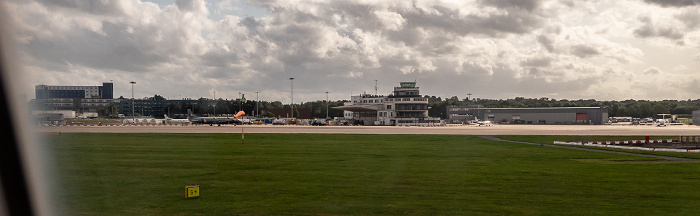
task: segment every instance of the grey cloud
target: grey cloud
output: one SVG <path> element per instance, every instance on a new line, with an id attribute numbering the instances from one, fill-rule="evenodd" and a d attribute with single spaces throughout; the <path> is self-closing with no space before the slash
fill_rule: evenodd
<path id="1" fill-rule="evenodd" d="M 521 66 L 530 67 L 547 67 L 551 65 L 552 61 L 552 59 L 548 57 L 537 57 L 528 59 L 527 60 L 520 63 Z"/>
<path id="2" fill-rule="evenodd" d="M 644 26 L 639 28 L 635 30 L 634 31 L 635 36 L 643 38 L 657 37 L 661 37 L 676 40 L 684 38 L 684 35 L 677 30 L 673 28 L 669 27 L 657 27 L 646 25 Z"/>
<path id="3" fill-rule="evenodd" d="M 520 8 L 524 9 L 528 11 L 532 11 L 538 8 L 541 4 L 541 0 L 485 0 L 480 3 L 484 4 L 491 5 L 501 8 Z"/>
<path id="4" fill-rule="evenodd" d="M 700 26 L 700 11 L 696 10 L 687 10 L 675 16 L 676 18 L 677 19 L 684 23 L 688 29 L 693 29 L 699 26 Z"/>
<path id="5" fill-rule="evenodd" d="M 249 31 L 253 33 L 257 33 L 258 32 L 258 28 L 263 26 L 262 23 L 261 23 L 253 17 L 244 17 L 238 24 L 238 25 L 245 26 Z"/>
<path id="6" fill-rule="evenodd" d="M 597 55 L 601 54 L 600 53 L 596 48 L 585 45 L 576 45 L 571 48 L 571 52 L 572 54 L 581 58 L 586 58 L 591 57 Z"/>
<path id="7" fill-rule="evenodd" d="M 652 26 L 646 25 L 634 30 L 634 34 L 635 36 L 645 38 L 652 37 L 656 36 L 656 32 L 654 28 Z"/>
<path id="8" fill-rule="evenodd" d="M 196 9 L 195 1 L 191 0 L 176 0 L 175 3 L 177 6 L 179 10 L 187 11 L 191 11 Z"/>
<path id="9" fill-rule="evenodd" d="M 99 68 L 114 69 L 126 71 L 145 71 L 168 59 L 164 54 L 157 52 L 153 52 L 154 47 L 146 43 L 140 43 L 137 38 L 124 34 L 124 26 L 108 22 L 103 22 L 103 30 L 107 35 L 98 34 L 90 31 L 77 29 L 70 32 L 66 32 L 63 38 L 37 39 L 23 46 L 28 53 L 46 61 L 51 61 L 61 65 L 67 63 L 84 65 L 95 68 Z"/>
<path id="10" fill-rule="evenodd" d="M 662 73 L 662 71 L 658 68 L 654 67 L 650 67 L 652 68 L 649 68 L 643 71 L 643 74 L 648 75 L 657 75 Z"/>
<path id="11" fill-rule="evenodd" d="M 677 28 L 670 26 L 657 26 L 652 19 L 648 16 L 642 16 L 637 19 L 644 24 L 633 31 L 634 35 L 641 38 L 645 38 L 660 37 L 678 41 L 683 42 L 681 41 L 685 36 Z"/>
<path id="12" fill-rule="evenodd" d="M 241 64 L 242 60 L 237 53 L 230 53 L 222 50 L 216 49 L 208 52 L 201 56 L 201 58 L 204 64 L 211 67 L 218 67 L 223 68 L 228 67 L 229 64 Z"/>
<path id="13" fill-rule="evenodd" d="M 682 7 L 700 5 L 700 0 L 643 0 L 647 3 L 654 4 L 664 7 Z"/>
<path id="14" fill-rule="evenodd" d="M 559 2 L 569 7 L 574 7 L 576 5 L 576 1 L 572 0 L 560 0 Z"/>
<path id="15" fill-rule="evenodd" d="M 605 77 L 595 77 L 578 79 L 564 82 L 548 82 L 542 77 L 536 77 L 535 74 L 527 74 L 516 79 L 516 75 L 522 72 L 508 69 L 507 65 L 503 65 L 495 63 L 492 76 L 487 76 L 482 73 L 465 73 L 461 75 L 432 76 L 428 75 L 418 78 L 419 84 L 426 83 L 440 83 L 439 85 L 421 86 L 421 91 L 442 92 L 451 92 L 461 98 L 465 98 L 467 93 L 473 93 L 472 98 L 512 98 L 520 96 L 531 97 L 537 97 L 548 96 L 555 92 L 562 97 L 579 97 L 581 92 L 586 92 L 589 86 L 600 82 Z M 493 91 L 494 86 L 498 87 L 499 91 Z M 544 71 L 534 72 L 535 73 L 544 73 Z"/>
<path id="16" fill-rule="evenodd" d="M 40 67 L 69 71 L 75 69 L 74 64 L 85 65 L 91 70 L 113 69 L 125 71 L 150 72 L 199 82 L 211 80 L 219 96 L 220 88 L 228 88 L 235 92 L 252 90 L 266 92 L 260 95 L 262 100 L 279 100 L 288 97 L 270 94 L 289 91 L 289 77 L 294 77 L 295 99 L 328 91 L 348 95 L 373 90 L 373 80 L 380 80 L 380 94 L 387 94 L 399 81 L 418 80 L 423 94 L 465 97 L 468 91 L 482 98 L 511 98 L 517 96 L 536 97 L 560 94 L 564 97 L 576 97 L 607 77 L 600 72 L 606 67 L 615 68 L 615 64 L 601 66 L 597 65 L 577 64 L 577 58 L 631 56 L 624 49 L 618 54 L 615 40 L 599 43 L 592 39 L 559 41 L 557 34 L 570 31 L 569 27 L 546 20 L 558 12 L 548 9 L 576 10 L 578 1 L 558 0 L 547 3 L 567 5 L 542 8 L 542 1 L 523 1 L 485 0 L 471 6 L 484 12 L 478 15 L 466 15 L 458 8 L 435 5 L 420 8 L 417 3 L 411 8 L 404 8 L 388 3 L 378 6 L 350 1 L 302 2 L 293 5 L 270 0 L 259 0 L 251 3 L 271 10 L 262 18 L 227 16 L 214 27 L 205 25 L 192 28 L 176 23 L 168 23 L 165 17 L 174 17 L 181 14 L 172 7 L 144 15 L 161 13 L 154 24 L 143 24 L 127 17 L 104 22 L 100 30 L 77 29 L 54 38 L 36 37 L 22 45 L 30 56 L 41 60 Z M 673 38 L 685 32 L 664 26 L 640 25 L 638 36 Z M 375 10 L 385 10 L 400 15 L 404 22 L 388 30 Z M 60 1 L 50 4 L 57 9 L 74 8 L 78 10 L 99 11 L 100 4 L 93 8 L 77 5 L 76 1 Z M 680 14 L 675 18 L 684 22 L 686 26 L 698 26 L 689 9 L 688 15 Z M 175 1 L 179 10 L 201 10 L 192 2 Z M 563 16 L 557 18 L 564 22 L 573 21 Z M 201 85 L 192 87 L 191 92 L 203 87 Z M 557 51 L 569 56 L 559 57 Z M 495 6 L 497 12 L 489 14 Z M 168 69 L 159 67 L 168 64 Z"/>
<path id="17" fill-rule="evenodd" d="M 541 35 L 537 37 L 537 41 L 543 46 L 551 53 L 554 51 L 553 42 L 547 37 L 543 35 Z"/>
<path id="18" fill-rule="evenodd" d="M 45 5 L 50 6 L 56 6 L 60 8 L 66 8 L 73 9 L 93 14 L 102 15 L 125 15 L 124 10 L 121 6 L 120 1 L 106 1 L 84 0 L 37 0 Z"/>

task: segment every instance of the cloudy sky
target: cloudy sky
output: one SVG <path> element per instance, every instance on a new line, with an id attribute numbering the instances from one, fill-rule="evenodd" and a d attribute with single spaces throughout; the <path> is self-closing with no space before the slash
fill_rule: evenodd
<path id="1" fill-rule="evenodd" d="M 376 79 L 379 94 L 388 94 L 401 81 L 417 81 L 422 94 L 464 98 L 470 93 L 479 98 L 504 99 L 517 97 L 610 100 L 643 99 L 700 99 L 700 0 L 665 1 L 661 0 L 486 0 L 424 1 L 368 0 L 346 1 L 298 0 L 220 0 L 212 1 L 158 0 L 150 1 L 128 0 L 5 0 L 2 4 L 14 29 L 12 34 L 27 82 L 26 94 L 33 98 L 33 85 L 100 85 L 111 80 L 115 83 L 115 96 L 131 97 L 131 81 L 135 81 L 136 98 L 160 94 L 170 99 L 206 97 L 236 98 L 239 92 L 254 100 L 257 91 L 261 100 L 289 102 L 292 76 L 295 102 L 324 100 L 328 91 L 331 100 L 349 99 L 351 94 L 373 93 Z"/>

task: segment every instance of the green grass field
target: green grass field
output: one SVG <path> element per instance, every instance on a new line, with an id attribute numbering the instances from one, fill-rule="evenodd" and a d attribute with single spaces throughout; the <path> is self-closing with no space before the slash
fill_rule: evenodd
<path id="1" fill-rule="evenodd" d="M 243 145 L 240 134 L 69 134 L 48 137 L 45 145 L 54 152 L 52 159 L 58 177 L 54 181 L 60 214 L 69 215 L 659 215 L 696 215 L 700 210 L 700 162 L 649 162 L 643 157 L 571 150 L 486 140 L 473 136 L 431 135 L 331 135 L 309 134 L 247 134 Z M 186 184 L 201 186 L 200 199 L 184 199 Z"/>

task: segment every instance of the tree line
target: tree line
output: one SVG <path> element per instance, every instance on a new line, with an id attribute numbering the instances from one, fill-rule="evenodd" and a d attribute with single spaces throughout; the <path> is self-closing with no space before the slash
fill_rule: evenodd
<path id="1" fill-rule="evenodd" d="M 594 99 L 582 99 L 576 100 L 541 98 L 530 98 L 518 97 L 511 99 L 460 99 L 456 96 L 443 99 L 439 97 L 425 95 L 429 103 L 428 116 L 447 119 L 447 106 L 479 106 L 487 108 L 526 108 L 549 107 L 603 107 L 608 108 L 608 115 L 612 117 L 631 117 L 635 118 L 658 117 L 657 114 L 671 114 L 687 118 L 691 117 L 693 111 L 700 110 L 700 99 L 690 100 L 664 100 L 660 101 L 638 100 L 610 101 L 598 101 Z M 190 103 L 186 101 L 169 103 L 165 108 L 172 114 L 186 114 L 188 109 L 197 115 L 232 114 L 243 111 L 250 115 L 269 117 L 275 117 L 270 113 L 265 113 L 266 109 L 290 109 L 290 105 L 277 101 L 256 101 L 252 100 L 242 101 L 238 99 L 230 100 L 220 98 L 212 101 L 201 97 L 196 103 Z M 296 109 L 309 108 L 313 118 L 326 118 L 326 109 L 330 118 L 343 116 L 343 111 L 332 108 L 343 105 L 348 100 L 329 101 L 327 106 L 325 100 L 305 102 L 294 105 Z M 167 100 L 161 96 L 157 95 L 145 99 L 156 100 Z M 259 112 L 256 112 L 256 105 Z"/>
<path id="2" fill-rule="evenodd" d="M 611 117 L 623 117 L 644 118 L 651 117 L 656 118 L 658 114 L 668 114 L 677 115 L 680 117 L 691 117 L 693 111 L 700 110 L 700 99 L 690 100 L 664 100 L 660 101 L 638 100 L 610 101 L 598 101 L 594 99 L 589 99 L 569 100 L 565 99 L 557 100 L 544 97 L 540 98 L 531 98 L 517 97 L 513 99 L 466 99 L 460 100 L 455 96 L 444 100 L 439 97 L 431 96 L 423 96 L 429 99 L 429 116 L 436 117 L 447 118 L 446 109 L 449 106 L 481 106 L 487 108 L 526 108 L 549 107 L 603 107 L 608 108 L 608 115 Z"/>
<path id="3" fill-rule="evenodd" d="M 244 111 L 248 115 L 253 115 L 263 117 L 276 117 L 271 113 L 265 111 L 271 109 L 291 109 L 290 104 L 284 104 L 279 101 L 260 101 L 235 99 L 231 100 L 221 98 L 213 100 L 201 98 L 194 102 L 189 102 L 185 101 L 168 103 L 164 109 L 173 114 L 187 114 L 187 110 L 191 110 L 196 115 L 204 115 L 202 116 L 217 114 L 217 115 L 230 114 L 234 114 L 240 111 Z M 332 109 L 332 107 L 342 106 L 347 100 L 333 101 L 329 101 L 327 104 L 325 100 L 320 100 L 316 101 L 306 102 L 294 105 L 295 110 L 307 108 L 311 110 L 311 114 L 313 118 L 325 118 L 327 114 L 330 118 L 343 116 L 343 110 Z M 157 94 L 153 97 L 144 98 L 150 100 L 167 100 Z"/>

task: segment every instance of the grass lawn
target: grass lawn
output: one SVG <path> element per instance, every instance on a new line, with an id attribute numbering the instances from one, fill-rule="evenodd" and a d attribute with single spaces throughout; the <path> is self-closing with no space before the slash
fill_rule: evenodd
<path id="1" fill-rule="evenodd" d="M 438 135 L 337 135 L 303 134 L 247 134 L 243 145 L 240 134 L 95 134 L 67 133 L 48 137 L 45 145 L 53 151 L 52 159 L 57 177 L 54 182 L 60 213 L 67 215 L 373 215 L 381 214 L 394 215 L 696 215 L 700 206 L 700 163 L 637 162 L 643 157 L 571 150 L 493 141 L 473 136 Z M 186 184 L 201 186 L 200 199 L 184 199 Z"/>

